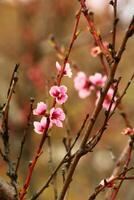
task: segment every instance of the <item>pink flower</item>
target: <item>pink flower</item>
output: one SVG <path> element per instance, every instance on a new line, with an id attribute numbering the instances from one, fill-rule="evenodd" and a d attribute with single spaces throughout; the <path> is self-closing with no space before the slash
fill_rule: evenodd
<path id="1" fill-rule="evenodd" d="M 61 86 L 53 86 L 51 87 L 49 92 L 51 96 L 55 98 L 57 103 L 62 104 L 66 102 L 68 98 L 68 95 L 66 94 L 67 90 L 67 87 L 63 85 Z"/>
<path id="2" fill-rule="evenodd" d="M 47 109 L 47 105 L 43 102 L 39 102 L 38 104 L 37 102 L 37 105 L 36 109 L 33 110 L 33 114 L 36 115 L 44 115 Z"/>
<path id="3" fill-rule="evenodd" d="M 81 71 L 80 72 L 79 71 L 74 79 L 74 86 L 76 90 L 79 90 L 84 88 L 87 83 L 88 79 L 85 73 Z"/>
<path id="4" fill-rule="evenodd" d="M 90 53 L 92 57 L 97 57 L 101 52 L 101 50 L 99 46 L 96 46 L 92 48 Z"/>
<path id="5" fill-rule="evenodd" d="M 84 72 L 80 71 L 80 73 L 79 71 L 74 79 L 74 86 L 75 88 L 78 92 L 80 98 L 85 98 L 90 95 L 92 87 L 88 79 L 88 78 Z"/>
<path id="6" fill-rule="evenodd" d="M 66 120 L 65 119 L 65 114 L 61 108 L 52 108 L 50 111 L 50 121 L 51 123 L 56 125 L 58 127 L 63 127 L 62 121 Z"/>
<path id="7" fill-rule="evenodd" d="M 99 87 L 103 87 L 107 79 L 107 76 L 102 76 L 102 74 L 100 73 L 95 73 L 95 74 L 90 76 L 89 79 L 89 80 L 94 86 Z"/>
<path id="8" fill-rule="evenodd" d="M 114 92 L 113 88 L 110 88 L 107 93 L 103 102 L 103 108 L 106 110 L 108 110 L 111 103 L 111 101 L 113 97 Z M 114 97 L 114 101 L 111 107 L 111 112 L 113 110 L 115 106 L 115 102 L 117 99 L 118 98 Z M 100 91 L 97 92 L 97 95 L 96 106 L 100 98 Z"/>
<path id="9" fill-rule="evenodd" d="M 72 71 L 70 67 L 70 64 L 68 63 L 66 63 L 63 74 L 64 76 L 68 76 L 70 79 L 72 76 Z M 56 62 L 56 67 L 58 71 L 58 73 L 61 73 L 62 69 L 62 66 L 58 63 L 60 62 Z"/>
<path id="10" fill-rule="evenodd" d="M 134 134 L 134 129 L 128 127 L 124 129 L 122 133 L 124 135 L 133 136 Z"/>
<path id="11" fill-rule="evenodd" d="M 43 134 L 44 131 L 46 127 L 47 122 L 47 118 L 46 117 L 42 117 L 41 121 L 40 122 L 36 121 L 32 124 L 34 124 L 34 131 L 39 134 Z"/>

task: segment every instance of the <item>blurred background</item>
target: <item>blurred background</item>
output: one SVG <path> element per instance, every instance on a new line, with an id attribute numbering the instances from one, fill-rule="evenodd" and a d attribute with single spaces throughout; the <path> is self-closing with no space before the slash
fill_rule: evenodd
<path id="1" fill-rule="evenodd" d="M 79 7 L 79 2 L 75 0 L 70 1 L 66 0 L 0 0 L 0 105 L 6 102 L 6 95 L 10 81 L 12 72 L 16 63 L 20 63 L 19 74 L 19 79 L 16 90 L 11 102 L 10 113 L 10 135 L 11 157 L 13 161 L 16 161 L 21 141 L 23 136 L 30 103 L 30 97 L 35 98 L 35 106 L 38 101 L 44 101 L 50 104 L 52 100 L 48 95 L 48 88 L 53 85 L 56 74 L 55 61 L 62 63 L 63 59 L 62 55 L 55 51 L 54 44 L 51 40 L 53 38 L 63 51 L 67 49 L 70 41 L 75 21 L 75 15 Z M 73 200 L 87 199 L 89 195 L 99 183 L 101 180 L 110 176 L 116 160 L 127 142 L 127 137 L 122 135 L 121 133 L 125 126 L 124 121 L 117 110 L 115 114 L 111 120 L 108 129 L 100 142 L 93 152 L 84 157 L 80 162 L 75 174 L 68 193 L 68 199 Z M 64 78 L 63 82 L 68 88 L 69 99 L 65 105 L 65 108 L 67 112 L 68 120 L 66 120 L 64 129 L 54 128 L 51 132 L 51 137 L 53 160 L 53 165 L 56 166 L 63 157 L 65 153 L 65 148 L 62 139 L 68 135 L 67 130 L 69 129 L 70 138 L 74 138 L 80 127 L 87 113 L 92 113 L 95 100 L 95 94 L 83 100 L 80 99 L 73 85 L 73 79 Z M 73 77 L 75 76 L 78 69 L 89 75 L 102 71 L 99 59 L 93 58 L 90 54 L 91 48 L 95 45 L 87 27 L 86 21 L 82 15 L 81 18 L 79 28 L 81 32 L 77 40 L 71 53 L 70 60 L 71 65 L 77 66 L 77 70 L 73 68 Z M 95 14 L 95 23 L 97 28 L 101 33 L 104 41 L 111 42 L 111 35 L 113 15 L 112 8 L 107 0 L 87 0 L 87 5 Z M 49 161 L 49 148 L 47 142 L 44 146 L 44 152 L 40 158 L 33 175 L 28 195 L 30 197 L 47 179 L 52 170 Z M 32 125 L 28 132 L 21 163 L 18 175 L 20 184 L 24 182 L 29 160 L 30 162 L 38 145 L 41 137 L 33 131 Z M 134 0 L 118 0 L 118 15 L 119 19 L 116 48 L 118 50 L 132 15 L 134 14 Z M 134 44 L 134 40 L 132 37 L 127 44 L 127 49 L 119 66 L 117 73 L 117 77 L 122 75 L 122 78 L 119 89 L 122 91 L 134 71 L 134 64 L 133 60 L 134 52 L 133 48 Z M 134 119 L 134 111 L 133 107 L 134 97 L 133 93 L 134 89 L 134 85 L 132 84 L 123 100 L 124 108 L 132 124 Z M 118 199 L 133 200 L 134 194 L 133 186 L 134 182 L 128 182 L 123 184 Z M 54 193 L 52 185 L 37 199 L 42 200 L 46 199 L 50 200 L 54 199 Z M 62 176 L 65 166 L 57 174 L 57 189 L 59 194 L 63 183 Z M 0 159 L 0 175 L 8 180 L 6 176 L 7 165 Z M 99 118 L 93 133 L 99 128 L 104 116 L 103 110 Z M 104 199 L 103 192 L 97 199 Z"/>

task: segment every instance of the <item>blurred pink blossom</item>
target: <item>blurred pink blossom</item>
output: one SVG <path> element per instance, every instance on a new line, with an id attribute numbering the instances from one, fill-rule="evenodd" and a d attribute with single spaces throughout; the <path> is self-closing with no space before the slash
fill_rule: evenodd
<path id="1" fill-rule="evenodd" d="M 89 80 L 94 86 L 99 87 L 103 87 L 104 86 L 107 79 L 107 76 L 102 76 L 102 74 L 100 73 L 96 73 L 93 75 L 89 76 Z"/>
<path id="2" fill-rule="evenodd" d="M 89 96 L 91 92 L 90 90 L 86 89 L 82 89 L 78 91 L 78 94 L 81 99 L 83 99 Z"/>
<path id="3" fill-rule="evenodd" d="M 62 104 L 66 102 L 68 98 L 68 95 L 66 94 L 67 90 L 67 87 L 63 85 L 59 86 L 53 86 L 51 87 L 49 92 L 51 96 L 55 98 L 57 103 L 60 104 Z"/>
<path id="4" fill-rule="evenodd" d="M 37 102 L 37 105 L 36 109 L 33 110 L 33 114 L 36 115 L 44 115 L 47 109 L 47 105 L 43 102 L 39 102 L 38 104 Z"/>
<path id="5" fill-rule="evenodd" d="M 52 108 L 50 111 L 50 121 L 51 123 L 56 125 L 58 127 L 63 127 L 62 121 L 66 120 L 65 119 L 65 114 L 61 108 Z"/>
<path id="6" fill-rule="evenodd" d="M 65 68 L 63 74 L 64 76 L 68 76 L 70 79 L 72 76 L 72 71 L 69 63 L 66 63 Z M 62 69 L 62 66 L 58 63 L 60 62 L 56 62 L 56 67 L 58 71 L 58 73 L 61 73 Z"/>
<path id="7" fill-rule="evenodd" d="M 106 10 L 107 5 L 107 1 L 103 0 L 86 0 L 85 2 L 87 9 L 94 11 L 92 12 L 97 12 L 98 13 L 106 11 L 105 8 Z"/>
<path id="8" fill-rule="evenodd" d="M 42 117 L 41 121 L 40 122 L 36 121 L 33 123 L 34 127 L 34 131 L 39 134 L 42 134 L 44 131 L 46 127 L 47 122 L 47 118 L 46 117 Z"/>
<path id="9" fill-rule="evenodd" d="M 103 102 L 103 108 L 106 110 L 108 110 L 111 103 L 112 97 L 113 99 L 114 89 L 113 88 L 109 88 L 108 92 L 107 93 Z M 114 103 L 113 101 L 111 108 L 111 112 L 113 110 L 115 106 L 115 102 L 117 98 L 115 96 L 114 98 Z M 97 92 L 97 95 L 96 106 L 100 98 L 100 91 Z"/>
<path id="10" fill-rule="evenodd" d="M 80 72 L 79 71 L 74 79 L 74 86 L 76 90 L 78 90 L 83 89 L 86 84 L 88 80 L 88 79 L 85 73 L 81 71 Z"/>
<path id="11" fill-rule="evenodd" d="M 84 72 L 80 71 L 80 73 L 79 71 L 74 79 L 74 86 L 75 88 L 78 92 L 80 98 L 85 98 L 90 95 L 92 87 L 88 79 L 88 78 Z"/>
<path id="12" fill-rule="evenodd" d="M 35 65 L 37 66 L 33 66 L 33 67 L 28 69 L 27 74 L 28 78 L 32 81 L 39 91 L 40 90 L 44 90 L 45 85 L 44 81 L 44 77 L 45 77 L 44 73 L 42 69 L 39 65 Z"/>

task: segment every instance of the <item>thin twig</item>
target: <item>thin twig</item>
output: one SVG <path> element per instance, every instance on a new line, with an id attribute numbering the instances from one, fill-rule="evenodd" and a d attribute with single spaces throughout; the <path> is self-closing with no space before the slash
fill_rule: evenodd
<path id="1" fill-rule="evenodd" d="M 116 40 L 117 28 L 117 24 L 119 20 L 117 17 L 117 0 L 111 0 L 110 3 L 113 7 L 114 14 L 112 15 L 114 15 L 113 19 L 113 23 L 112 38 L 112 53 L 113 57 L 114 57 L 116 53 L 116 48 L 115 50 L 116 46 L 115 48 Z"/>
<path id="2" fill-rule="evenodd" d="M 124 172 L 124 171 L 122 172 L 117 176 L 113 176 L 113 178 L 111 178 L 111 179 L 107 181 L 107 180 L 104 181 L 104 185 L 100 185 L 100 184 L 95 188 L 95 192 L 89 196 L 88 200 L 95 200 L 97 196 L 98 196 L 100 192 L 104 191 L 104 188 L 105 190 L 108 186 L 109 185 L 112 183 L 115 183 L 115 181 L 122 180 L 123 179 L 122 176 Z M 134 167 L 130 167 L 130 168 L 125 169 L 125 174 L 126 173 L 127 173 L 134 169 Z M 129 179 L 129 176 L 128 179 L 126 178 L 128 177 L 124 177 L 125 181 L 126 180 L 130 180 Z M 133 175 L 131 178 L 130 176 L 130 179 L 133 179 Z"/>
<path id="3" fill-rule="evenodd" d="M 122 176 L 123 178 L 120 182 L 117 188 L 116 186 L 116 189 L 114 189 L 112 194 L 111 195 L 110 200 L 115 200 L 116 197 L 122 184 L 123 184 L 124 178 L 126 174 L 126 170 L 128 167 L 131 160 L 132 153 L 134 141 L 132 138 L 129 142 L 129 148 L 127 154 L 126 162 L 125 163 L 123 172 Z"/>
<path id="4" fill-rule="evenodd" d="M 2 117 L 1 134 L 4 147 L 3 153 L 2 152 L 1 150 L 1 155 L 3 154 L 3 156 L 2 156 L 4 160 L 7 164 L 8 166 L 8 170 L 7 174 L 10 178 L 11 182 L 15 190 L 16 194 L 17 197 L 17 188 L 16 177 L 14 169 L 13 163 L 10 158 L 10 152 L 9 135 L 8 119 L 9 113 L 9 107 L 11 100 L 12 96 L 15 91 L 16 84 L 18 80 L 17 72 L 19 67 L 19 64 L 16 64 L 14 68 L 9 86 L 7 93 L 7 100 L 3 108 L 2 113 Z"/>
<path id="5" fill-rule="evenodd" d="M 26 128 L 25 128 L 23 137 L 21 142 L 20 149 L 17 160 L 15 171 L 16 177 L 17 177 L 18 170 L 19 168 L 22 155 L 25 142 L 28 131 L 30 124 L 30 122 L 32 114 L 34 100 L 32 97 L 30 100 L 30 108 L 29 113 L 27 117 L 27 121 Z"/>
<path id="6" fill-rule="evenodd" d="M 50 169 L 52 173 L 54 169 L 53 157 L 52 154 L 52 150 L 51 137 L 49 134 L 47 140 L 48 141 L 48 145 L 49 155 L 49 159 Z M 57 184 L 56 185 L 57 180 L 56 177 L 56 173 L 55 176 L 53 178 L 52 182 L 54 193 L 54 200 L 56 200 L 58 195 Z"/>

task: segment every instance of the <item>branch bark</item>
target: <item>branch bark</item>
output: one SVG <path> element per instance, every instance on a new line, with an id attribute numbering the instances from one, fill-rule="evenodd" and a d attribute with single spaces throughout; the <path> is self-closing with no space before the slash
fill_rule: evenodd
<path id="1" fill-rule="evenodd" d="M 3 200 L 16 200 L 14 187 L 7 183 L 4 179 L 0 178 L 0 199 Z"/>

